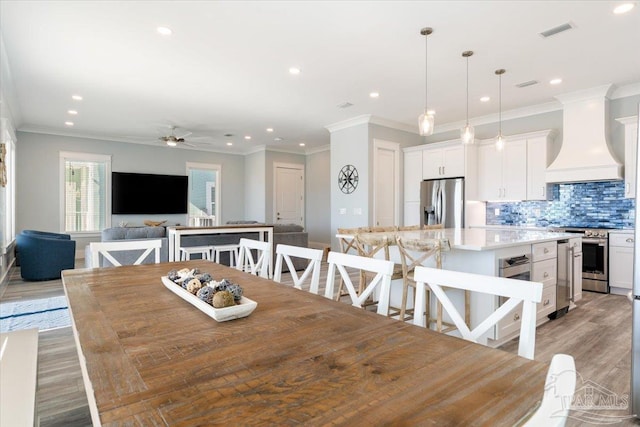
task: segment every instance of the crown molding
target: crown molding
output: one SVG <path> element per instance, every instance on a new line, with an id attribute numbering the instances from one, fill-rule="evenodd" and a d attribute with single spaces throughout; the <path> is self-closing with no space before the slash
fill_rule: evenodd
<path id="1" fill-rule="evenodd" d="M 610 99 L 616 99 L 623 98 L 631 96 L 640 95 L 640 82 L 627 85 L 614 88 L 611 94 Z"/>
<path id="2" fill-rule="evenodd" d="M 371 115 L 360 115 L 346 120 L 324 126 L 331 133 L 358 125 L 367 124 L 373 124 L 383 126 L 389 128 L 416 134 L 418 134 L 417 128 L 403 123 Z"/>
<path id="3" fill-rule="evenodd" d="M 326 145 L 315 148 L 311 148 L 305 151 L 306 156 L 307 155 L 311 155 L 316 154 L 327 151 L 330 151 L 330 145 Z"/>

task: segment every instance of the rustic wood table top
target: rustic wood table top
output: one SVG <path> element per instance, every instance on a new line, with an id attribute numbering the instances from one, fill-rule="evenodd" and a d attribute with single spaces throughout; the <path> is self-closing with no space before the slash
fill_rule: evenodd
<path id="1" fill-rule="evenodd" d="M 163 425 L 178 426 L 224 424 L 289 425 L 513 425 L 530 411 L 542 397 L 547 365 L 407 324 L 204 260 L 173 263 L 64 271 L 63 280 L 73 320 L 73 326 L 92 411 L 102 425 Z M 197 267 L 217 279 L 225 277 L 242 286 L 245 295 L 259 304 L 249 317 L 219 323 L 167 289 L 159 279 L 173 269 Z"/>

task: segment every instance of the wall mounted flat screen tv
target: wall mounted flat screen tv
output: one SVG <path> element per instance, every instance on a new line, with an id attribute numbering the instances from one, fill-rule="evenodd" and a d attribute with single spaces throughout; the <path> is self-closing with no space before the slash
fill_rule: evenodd
<path id="1" fill-rule="evenodd" d="M 188 176 L 112 172 L 112 214 L 187 214 L 188 198 Z"/>

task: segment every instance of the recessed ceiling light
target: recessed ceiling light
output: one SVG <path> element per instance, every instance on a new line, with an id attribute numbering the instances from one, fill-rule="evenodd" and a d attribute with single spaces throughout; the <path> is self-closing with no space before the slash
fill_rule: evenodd
<path id="1" fill-rule="evenodd" d="M 72 115 L 76 115 L 79 113 L 75 110 L 68 110 L 68 114 Z"/>
<path id="2" fill-rule="evenodd" d="M 623 3 L 625 4 L 621 4 L 616 7 L 615 7 L 613 12 L 616 14 L 623 14 L 628 12 L 634 8 L 634 4 L 632 3 Z"/>
<path id="3" fill-rule="evenodd" d="M 279 137 L 275 137 L 274 140 L 275 142 L 279 142 L 283 140 L 283 138 Z"/>
<path id="4" fill-rule="evenodd" d="M 303 147 L 306 145 L 304 144 L 306 143 L 302 142 L 298 144 L 300 145 L 299 146 Z"/>
<path id="5" fill-rule="evenodd" d="M 300 74 L 301 70 L 299 68 L 295 67 L 291 67 L 290 69 L 289 67 L 289 73 L 293 75 L 297 75 Z"/>
<path id="6" fill-rule="evenodd" d="M 486 102 L 490 101 L 491 98 L 488 96 L 484 96 L 480 98 L 481 103 L 482 102 Z"/>
<path id="7" fill-rule="evenodd" d="M 78 95 L 72 95 L 72 99 L 77 101 L 81 101 L 83 98 L 82 96 Z"/>
<path id="8" fill-rule="evenodd" d="M 549 81 L 550 84 L 555 85 L 559 84 L 563 81 L 562 80 L 561 78 L 555 78 Z"/>
<path id="9" fill-rule="evenodd" d="M 68 126 L 74 126 L 74 123 L 70 121 L 65 121 L 65 125 Z"/>
<path id="10" fill-rule="evenodd" d="M 248 135 L 247 135 L 243 137 L 245 138 L 243 139 L 247 140 L 251 140 L 252 137 Z"/>
<path id="11" fill-rule="evenodd" d="M 372 98 L 379 98 L 379 96 L 380 96 L 378 92 L 372 92 L 368 95 Z"/>
<path id="12" fill-rule="evenodd" d="M 266 131 L 270 133 L 274 131 L 274 129 L 272 128 L 267 128 Z"/>
<path id="13" fill-rule="evenodd" d="M 231 146 L 234 144 L 231 142 L 227 142 L 226 144 L 227 146 Z"/>
<path id="14" fill-rule="evenodd" d="M 172 30 L 170 28 L 162 26 L 158 26 L 160 27 L 157 27 L 157 32 L 162 35 L 168 36 L 172 34 Z"/>

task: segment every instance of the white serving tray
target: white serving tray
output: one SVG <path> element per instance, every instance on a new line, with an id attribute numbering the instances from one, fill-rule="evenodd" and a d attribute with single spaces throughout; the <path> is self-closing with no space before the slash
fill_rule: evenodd
<path id="1" fill-rule="evenodd" d="M 218 309 L 208 304 L 184 289 L 179 285 L 170 280 L 167 276 L 161 276 L 162 283 L 171 291 L 217 321 L 222 322 L 249 316 L 254 311 L 257 306 L 257 302 L 243 296 L 238 305 Z"/>

